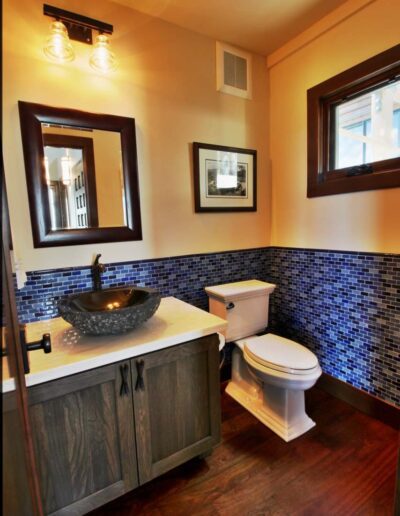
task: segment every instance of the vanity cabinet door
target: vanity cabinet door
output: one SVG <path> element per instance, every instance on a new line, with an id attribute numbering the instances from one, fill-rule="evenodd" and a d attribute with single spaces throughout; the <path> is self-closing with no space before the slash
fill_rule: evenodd
<path id="1" fill-rule="evenodd" d="M 176 346 L 132 359 L 131 363 L 135 418 L 136 437 L 138 456 L 139 482 L 141 484 L 196 456 L 210 451 L 220 438 L 220 409 L 218 336 L 214 334 Z"/>
<path id="2" fill-rule="evenodd" d="M 83 514 L 132 489 L 138 485 L 132 398 L 131 378 L 128 361 L 77 374 L 33 387 L 28 390 L 34 446 L 39 472 L 42 496 L 46 514 Z"/>

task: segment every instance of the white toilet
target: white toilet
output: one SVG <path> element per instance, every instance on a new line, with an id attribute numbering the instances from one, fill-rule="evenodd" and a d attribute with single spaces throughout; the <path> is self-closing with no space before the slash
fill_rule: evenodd
<path id="1" fill-rule="evenodd" d="M 275 290 L 275 285 L 256 280 L 250 280 L 209 287 L 205 289 L 209 297 L 209 306 L 210 312 L 228 321 L 226 342 L 235 342 L 232 358 L 232 377 L 225 391 L 248 410 L 263 423 L 287 442 L 303 434 L 315 425 L 314 421 L 305 413 L 304 391 L 312 387 L 322 373 L 317 357 L 309 350 L 296 342 L 271 334 L 255 335 L 266 330 L 268 322 L 269 295 Z"/>

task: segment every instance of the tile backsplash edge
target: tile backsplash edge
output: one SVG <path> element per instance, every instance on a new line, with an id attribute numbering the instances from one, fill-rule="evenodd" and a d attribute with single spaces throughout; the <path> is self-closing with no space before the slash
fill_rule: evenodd
<path id="1" fill-rule="evenodd" d="M 143 260 L 108 264 L 103 277 L 103 288 L 132 284 L 156 288 L 165 296 L 173 296 L 206 310 L 209 303 L 203 287 L 253 278 L 276 283 L 277 288 L 271 298 L 269 322 L 270 331 L 294 339 L 316 352 L 324 371 L 386 401 L 400 405 L 400 383 L 398 371 L 400 360 L 400 255 L 390 254 L 273 247 L 251 249 Z M 64 295 L 92 290 L 90 266 L 28 272 L 26 286 L 16 292 L 20 322 L 25 323 L 57 317 L 57 300 Z"/>

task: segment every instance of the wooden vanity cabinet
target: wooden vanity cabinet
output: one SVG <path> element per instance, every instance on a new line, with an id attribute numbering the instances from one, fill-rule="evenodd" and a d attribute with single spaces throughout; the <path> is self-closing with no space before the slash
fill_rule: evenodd
<path id="1" fill-rule="evenodd" d="M 208 452 L 220 441 L 220 406 L 218 337 L 216 334 L 136 358 L 131 360 L 132 382 L 134 389 L 134 406 L 139 476 L 139 483 L 142 484 L 194 457 Z"/>
<path id="2" fill-rule="evenodd" d="M 220 409 L 218 336 L 214 334 L 179 345 L 28 388 L 28 397 L 34 446 L 39 472 L 43 501 L 46 514 L 84 514 L 127 492 L 191 458 L 209 452 L 220 439 Z"/>
<path id="3" fill-rule="evenodd" d="M 28 399 L 35 452 L 38 468 L 44 508 L 46 514 L 83 514 L 134 488 L 138 485 L 131 381 L 128 361 L 106 366 L 28 388 Z"/>

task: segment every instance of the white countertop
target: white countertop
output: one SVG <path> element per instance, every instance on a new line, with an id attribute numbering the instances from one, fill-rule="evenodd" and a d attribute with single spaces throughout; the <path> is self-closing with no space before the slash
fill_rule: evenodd
<path id="1" fill-rule="evenodd" d="M 28 342 L 40 339 L 44 333 L 51 333 L 52 350 L 51 354 L 44 354 L 42 350 L 29 352 L 30 373 L 25 376 L 26 386 L 31 386 L 109 364 L 168 347 L 218 332 L 224 332 L 227 324 L 224 320 L 189 304 L 172 297 L 162 299 L 156 314 L 137 329 L 123 335 L 113 336 L 85 336 L 81 334 L 62 318 L 58 318 L 26 324 L 26 337 Z M 3 375 L 3 393 L 14 389 L 14 379 L 6 379 Z"/>

